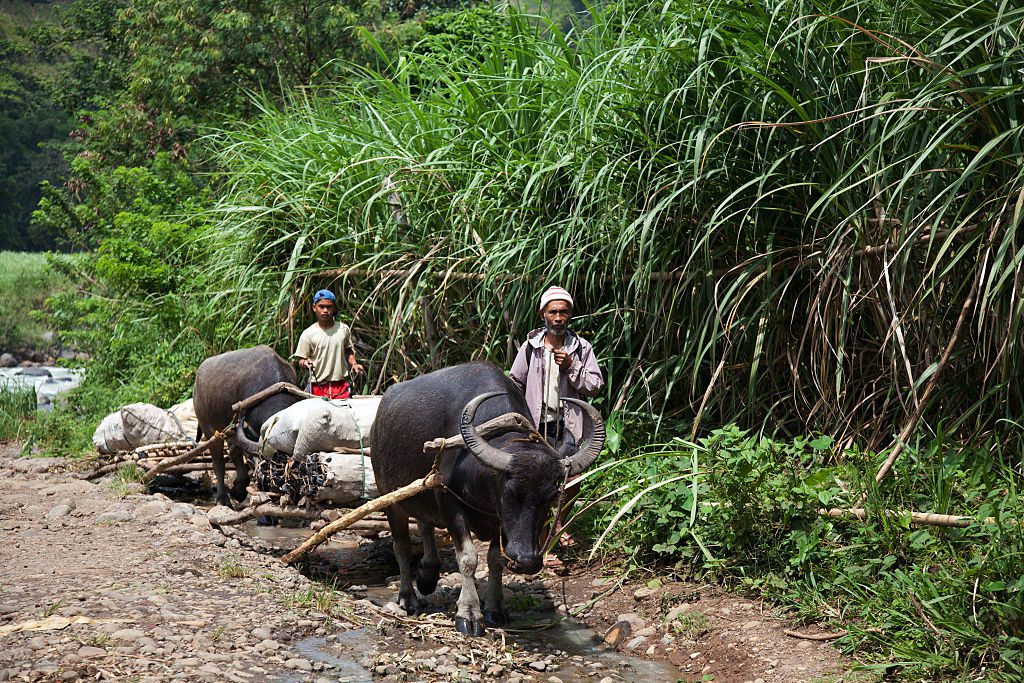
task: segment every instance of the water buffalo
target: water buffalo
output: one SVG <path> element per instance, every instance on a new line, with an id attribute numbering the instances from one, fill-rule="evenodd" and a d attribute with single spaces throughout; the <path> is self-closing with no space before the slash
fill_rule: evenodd
<path id="1" fill-rule="evenodd" d="M 222 353 L 204 360 L 197 369 L 193 397 L 193 404 L 201 435 L 208 437 L 228 426 L 233 418 L 232 405 L 282 380 L 296 385 L 298 381 L 295 370 L 267 345 Z M 249 480 L 249 470 L 242 451 L 259 453 L 259 445 L 245 434 L 243 422 L 258 434 L 263 424 L 270 416 L 300 400 L 291 394 L 279 393 L 250 408 L 239 422 L 234 434 L 228 434 L 229 453 L 237 474 L 230 494 L 238 501 L 244 501 Z M 217 484 L 217 503 L 223 505 L 230 505 L 224 480 L 225 468 L 222 442 L 217 442 L 210 448 Z"/>
<path id="2" fill-rule="evenodd" d="M 454 626 L 463 634 L 483 635 L 486 623 L 499 626 L 507 622 L 501 582 L 503 566 L 518 574 L 534 574 L 542 567 L 541 531 L 556 501 L 566 474 L 575 475 L 594 462 L 604 443 L 604 427 L 598 411 L 581 401 L 573 401 L 584 409 L 586 429 L 579 448 L 560 455 L 538 436 L 530 439 L 516 432 L 496 436 L 488 443 L 477 433 L 475 425 L 511 411 L 530 418 L 524 396 L 501 369 L 489 363 L 476 362 L 437 371 L 393 386 L 384 395 L 372 426 L 373 467 L 379 492 L 385 494 L 428 474 L 435 457 L 422 451 L 425 442 L 460 433 L 468 446 L 444 451 L 438 466 L 446 486 L 419 494 L 386 509 L 401 577 L 398 604 L 413 614 L 420 608 L 411 580 L 409 517 L 416 518 L 424 544 L 424 556 L 418 567 L 416 586 L 423 595 L 436 589 L 440 564 L 433 528 L 447 528 L 453 539 L 462 583 Z M 489 575 L 482 612 L 475 582 L 477 554 L 469 532 L 490 543 L 487 558 Z"/>

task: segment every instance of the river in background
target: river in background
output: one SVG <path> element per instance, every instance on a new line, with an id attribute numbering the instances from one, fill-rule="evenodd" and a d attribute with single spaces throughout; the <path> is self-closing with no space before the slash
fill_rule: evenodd
<path id="1" fill-rule="evenodd" d="M 59 395 L 79 385 L 84 373 L 79 369 L 74 369 L 50 366 L 29 366 L 26 367 L 0 368 L 0 392 L 9 388 L 32 388 L 36 394 L 37 409 L 46 411 L 51 410 Z"/>

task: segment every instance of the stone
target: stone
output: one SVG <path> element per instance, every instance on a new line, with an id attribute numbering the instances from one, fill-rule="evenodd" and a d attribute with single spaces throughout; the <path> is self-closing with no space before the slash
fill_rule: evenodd
<path id="1" fill-rule="evenodd" d="M 529 668 L 539 672 L 544 672 L 547 668 L 547 663 L 542 660 L 537 660 L 529 663 Z"/>
<path id="2" fill-rule="evenodd" d="M 629 623 L 633 631 L 638 631 L 642 629 L 646 626 L 646 622 L 640 615 L 633 613 L 624 613 L 626 614 L 621 614 L 616 617 L 616 622 L 626 621 Z"/>
<path id="3" fill-rule="evenodd" d="M 54 521 L 66 516 L 74 509 L 73 505 L 65 503 L 57 505 L 50 509 L 46 516 L 47 521 Z"/>
<path id="4" fill-rule="evenodd" d="M 642 600 L 649 597 L 654 594 L 654 590 L 648 587 L 641 587 L 634 590 L 633 595 L 634 599 L 638 600 Z"/>
<path id="5" fill-rule="evenodd" d="M 18 362 L 14 356 L 9 353 L 5 352 L 0 355 L 0 367 L 11 368 L 17 366 Z"/>
<path id="6" fill-rule="evenodd" d="M 285 661 L 284 664 L 287 668 L 302 671 L 312 671 L 313 667 L 311 662 L 309 660 L 302 658 L 290 658 Z"/>
<path id="7" fill-rule="evenodd" d="M 159 516 L 163 514 L 167 511 L 167 504 L 159 500 L 154 500 L 144 503 L 136 508 L 134 516 L 138 519 L 151 519 Z"/>
<path id="8" fill-rule="evenodd" d="M 91 646 L 84 646 L 78 649 L 77 655 L 82 658 L 106 656 L 106 651 L 100 648 Z"/>
<path id="9" fill-rule="evenodd" d="M 602 639 L 603 642 L 613 647 L 617 647 L 632 635 L 632 628 L 629 622 L 621 619 L 606 631 Z"/>
<path id="10" fill-rule="evenodd" d="M 145 632 L 141 630 L 128 628 L 129 629 L 121 629 L 111 634 L 111 638 L 128 642 L 133 642 L 137 641 L 145 636 Z"/>
<path id="11" fill-rule="evenodd" d="M 112 510 L 99 514 L 96 519 L 96 522 L 102 524 L 116 523 L 121 522 L 130 521 L 134 519 L 134 513 L 126 510 Z"/>
<path id="12" fill-rule="evenodd" d="M 626 644 L 625 648 L 628 650 L 635 650 L 639 648 L 645 644 L 647 640 L 644 636 L 639 636 L 632 639 Z"/>

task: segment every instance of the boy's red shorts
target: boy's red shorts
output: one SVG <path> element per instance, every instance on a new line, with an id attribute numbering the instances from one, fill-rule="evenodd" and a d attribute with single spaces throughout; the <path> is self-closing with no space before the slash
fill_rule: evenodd
<path id="1" fill-rule="evenodd" d="M 316 383 L 311 384 L 312 393 L 316 396 L 324 397 L 330 399 L 347 399 L 351 397 L 351 388 L 348 380 L 339 380 L 339 381 Z"/>

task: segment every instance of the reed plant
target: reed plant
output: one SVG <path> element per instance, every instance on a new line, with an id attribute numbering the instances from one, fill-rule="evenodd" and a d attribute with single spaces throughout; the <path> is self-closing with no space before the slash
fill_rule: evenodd
<path id="1" fill-rule="evenodd" d="M 578 328 L 594 341 L 609 380 L 603 408 L 705 426 L 735 421 L 793 435 L 819 429 L 872 449 L 888 444 L 899 427 L 925 427 L 945 415 L 951 434 L 1020 436 L 1001 419 L 1020 415 L 1022 245 L 1019 194 L 1022 181 L 1020 29 L 1024 9 L 1009 3 L 886 1 L 632 2 L 595 14 L 592 28 L 569 35 L 510 10 L 503 42 L 443 56 L 406 52 L 382 71 L 357 70 L 333 91 L 298 91 L 282 109 L 263 101 L 262 116 L 208 137 L 228 171 L 208 239 L 211 304 L 234 313 L 230 339 L 265 339 L 287 346 L 315 288 L 331 284 L 343 290 L 342 316 L 354 320 L 378 390 L 392 381 L 471 357 L 508 364 L 516 344 L 537 321 L 533 303 L 543 287 L 560 282 L 577 296 Z"/>

